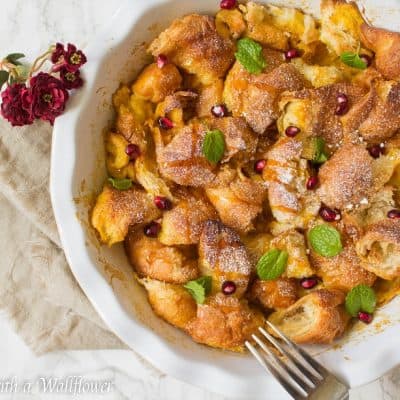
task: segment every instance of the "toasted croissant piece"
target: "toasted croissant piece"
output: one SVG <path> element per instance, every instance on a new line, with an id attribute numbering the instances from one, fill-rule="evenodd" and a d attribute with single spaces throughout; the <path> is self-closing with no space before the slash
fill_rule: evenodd
<path id="1" fill-rule="evenodd" d="M 244 118 L 226 117 L 224 118 L 212 118 L 204 120 L 210 129 L 217 129 L 223 132 L 226 148 L 224 156 L 221 161 L 222 163 L 230 161 L 232 159 L 238 160 L 245 159 L 246 161 L 253 158 L 257 147 L 258 140 L 257 135 L 249 128 Z"/>
<path id="2" fill-rule="evenodd" d="M 294 228 L 304 228 L 309 220 L 318 213 L 319 205 L 317 199 L 309 197 L 306 193 L 307 165 L 306 160 L 300 158 L 303 147 L 301 142 L 290 138 L 285 137 L 277 141 L 267 154 L 266 159 L 266 166 L 263 171 L 263 178 L 267 184 L 268 188 L 268 198 L 272 213 L 277 221 L 287 225 L 287 229 Z"/>
<path id="3" fill-rule="evenodd" d="M 198 305 L 197 314 L 196 318 L 190 321 L 186 327 L 186 330 L 196 342 L 206 344 L 213 347 L 236 351 L 243 351 L 244 342 L 252 337 L 251 336 L 259 327 L 264 325 L 264 317 L 259 311 L 250 308 L 245 300 L 240 300 L 232 296 L 228 297 L 220 293 L 215 296 L 208 299 L 206 303 Z"/>
<path id="4" fill-rule="evenodd" d="M 329 147 L 339 147 L 343 138 L 343 130 L 341 122 L 341 118 L 335 115 L 334 111 L 337 106 L 337 96 L 341 93 L 345 94 L 349 101 L 350 106 L 356 103 L 367 91 L 364 87 L 343 83 L 329 85 L 320 87 L 316 89 L 306 89 L 292 93 L 286 93 L 282 95 L 280 103 L 280 109 L 284 111 L 278 122 L 279 131 L 283 133 L 288 126 L 295 125 L 301 129 L 302 135 L 307 136 L 322 136 Z"/>
<path id="5" fill-rule="evenodd" d="M 191 74 L 195 74 L 203 84 L 209 84 L 218 78 L 222 78 L 232 62 L 234 58 L 234 44 L 230 39 L 219 35 L 216 29 L 214 18 L 203 15 L 192 14 L 175 20 L 172 24 L 153 41 L 149 47 L 149 52 L 154 56 L 161 54 L 167 55 L 168 59 L 187 72 Z"/>
<path id="6" fill-rule="evenodd" d="M 206 188 L 206 195 L 217 211 L 223 223 L 241 233 L 246 233 L 254 229 L 253 220 L 261 213 L 263 209 L 262 205 L 267 196 L 267 189 L 264 182 L 249 178 L 241 174 L 234 174 L 228 179 L 223 179 L 220 172 L 218 178 L 219 184 Z"/>
<path id="7" fill-rule="evenodd" d="M 138 232 L 131 230 L 125 238 L 125 249 L 131 264 L 137 273 L 139 277 L 146 277 L 170 283 L 181 284 L 198 277 L 198 273 L 197 262 L 194 258 L 190 257 L 178 248 L 163 245 L 159 240 L 145 236 L 142 232 Z"/>
<path id="8" fill-rule="evenodd" d="M 400 79 L 400 34 L 397 32 L 393 32 L 380 28 L 373 27 L 366 24 L 361 25 L 361 39 L 363 44 L 368 48 L 372 49 L 375 53 L 375 60 L 376 66 L 380 73 L 387 79 L 391 79 L 396 80 Z"/>
<path id="9" fill-rule="evenodd" d="M 109 173 L 112 177 L 119 178 L 128 178 L 135 179 L 135 172 L 134 167 L 125 151 L 128 141 L 122 135 L 111 132 L 106 137 L 105 147 L 107 154 L 106 159 L 106 163 L 107 169 Z"/>
<path id="10" fill-rule="evenodd" d="M 197 244 L 199 240 L 205 221 L 217 218 L 217 214 L 215 210 L 203 195 L 196 194 L 194 191 L 182 190 L 173 208 L 168 211 L 163 211 L 162 228 L 159 237 L 160 242 L 166 245 L 180 245 Z"/>
<path id="11" fill-rule="evenodd" d="M 199 267 L 202 274 L 212 276 L 213 280 L 213 286 L 216 291 L 220 290 L 222 283 L 227 280 L 236 282 L 237 291 L 234 294 L 240 297 L 246 290 L 252 268 L 246 249 L 241 241 L 239 236 L 235 231 L 218 221 L 209 220 L 205 223 L 201 235 L 198 249 L 199 253 Z"/>
<path id="12" fill-rule="evenodd" d="M 128 228 L 132 225 L 145 223 L 150 221 L 159 217 L 160 213 L 148 195 L 142 190 L 135 186 L 127 190 L 117 190 L 106 183 L 102 192 L 98 197 L 92 212 L 91 221 L 93 227 L 98 231 L 101 241 L 111 246 L 112 244 L 123 241 L 128 232 Z"/>
<path id="13" fill-rule="evenodd" d="M 166 64 L 163 68 L 159 68 L 154 62 L 145 67 L 135 82 L 132 87 L 134 93 L 141 97 L 154 103 L 157 103 L 164 100 L 166 96 L 171 94 L 175 91 L 178 90 L 182 82 L 182 78 L 178 70 L 174 64 L 170 63 Z"/>
<path id="14" fill-rule="evenodd" d="M 196 114 L 199 118 L 211 116 L 211 110 L 213 106 L 223 104 L 223 96 L 224 82 L 221 78 L 209 85 L 200 87 L 199 93 L 198 100 L 196 104 Z"/>
<path id="15" fill-rule="evenodd" d="M 356 244 L 356 250 L 358 254 L 364 262 L 364 268 L 369 270 L 381 278 L 390 280 L 400 276 L 400 221 L 391 219 L 386 219 L 369 226 L 365 228 L 365 234 Z"/>
<path id="16" fill-rule="evenodd" d="M 283 276 L 290 278 L 296 278 L 298 279 L 314 275 L 314 271 L 308 259 L 304 235 L 295 230 L 290 230 L 281 234 L 273 239 L 270 244 L 270 248 L 275 248 L 287 251 L 288 255 L 288 262 Z"/>
<path id="17" fill-rule="evenodd" d="M 263 134 L 268 127 L 279 117 L 279 110 L 278 103 L 281 93 L 288 90 L 291 91 L 302 89 L 305 85 L 305 81 L 302 75 L 297 68 L 290 64 L 281 64 L 283 60 L 282 55 L 278 55 L 274 52 L 270 50 L 265 52 L 265 56 L 268 61 L 268 66 L 264 73 L 258 74 L 251 74 L 244 69 L 239 62 L 236 62 L 228 74 L 225 82 L 224 95 L 224 100 L 228 107 L 232 112 L 234 116 L 243 116 L 254 131 L 259 134 Z"/>
<path id="18" fill-rule="evenodd" d="M 350 133 L 357 130 L 367 142 L 380 143 L 394 135 L 400 128 L 400 82 L 377 80 L 372 82 L 369 93 L 359 100 L 342 119 L 345 132 Z"/>
<path id="19" fill-rule="evenodd" d="M 286 50 L 288 47 L 288 37 L 285 33 L 285 31 L 280 29 L 272 24 L 272 16 L 268 13 L 267 8 L 260 4 L 250 1 L 245 5 L 241 5 L 239 9 L 243 12 L 247 27 L 246 36 L 267 46 L 279 50 Z"/>
<path id="20" fill-rule="evenodd" d="M 289 307 L 296 302 L 298 298 L 297 291 L 297 285 L 295 279 L 279 278 L 275 280 L 262 281 L 258 279 L 254 281 L 249 292 L 249 298 L 250 300 L 259 304 L 267 310 L 285 308 Z"/>
<path id="21" fill-rule="evenodd" d="M 359 284 L 364 284 L 369 286 L 373 285 L 376 279 L 376 275 L 363 268 L 363 264 L 361 260 L 358 256 L 352 243 L 348 241 L 345 245 L 341 253 L 334 257 L 323 257 L 312 251 L 311 254 L 311 258 L 313 265 L 317 268 L 317 273 L 322 279 L 325 286 L 329 289 L 338 289 L 346 291 L 350 291 L 355 286 Z"/>
<path id="22" fill-rule="evenodd" d="M 243 14 L 237 9 L 233 9 L 229 10 L 225 9 L 221 9 L 216 15 L 215 20 L 216 28 L 219 34 L 224 37 L 232 37 L 233 39 L 237 39 L 245 32 L 246 28 L 246 24 L 244 20 Z"/>
<path id="23" fill-rule="evenodd" d="M 360 145 L 348 143 L 344 145 L 338 150 L 334 154 L 322 167 L 319 172 L 320 186 L 318 193 L 323 203 L 332 208 L 344 209 L 350 205 L 354 205 L 359 204 L 362 199 L 368 199 L 374 190 L 373 185 L 374 181 L 372 165 L 372 159 L 367 150 Z"/>
<path id="24" fill-rule="evenodd" d="M 188 291 L 181 286 L 151 279 L 144 279 L 140 281 L 145 287 L 147 289 L 149 302 L 155 313 L 169 323 L 179 328 L 184 329 L 188 326 L 189 322 L 196 317 L 197 309 L 197 305 L 195 301 Z"/>
<path id="25" fill-rule="evenodd" d="M 331 343 L 337 337 L 343 333 L 349 318 L 341 305 L 344 301 L 344 295 L 342 291 L 321 289 L 313 292 L 301 298 L 294 304 L 287 309 L 274 312 L 269 318 L 272 323 L 293 341 L 300 344 L 306 343 L 319 344 Z"/>
<path id="26" fill-rule="evenodd" d="M 359 48 L 361 29 L 361 25 L 365 22 L 355 2 L 348 2 L 345 0 L 321 0 L 321 31 L 320 40 L 325 43 L 328 47 L 339 56 L 345 51 L 357 52 Z"/>
<path id="27" fill-rule="evenodd" d="M 369 206 L 367 210 L 363 213 L 363 217 L 362 221 L 364 226 L 372 225 L 378 222 L 387 218 L 387 213 L 392 209 L 396 208 L 394 198 L 394 187 L 387 185 L 375 193 L 371 198 L 369 202 Z"/>
<path id="28" fill-rule="evenodd" d="M 168 145 L 164 146 L 161 137 L 155 139 L 158 165 L 161 175 L 175 182 L 180 185 L 197 187 L 209 184 L 216 178 L 214 171 L 216 167 L 207 161 L 202 152 L 202 144 L 207 128 L 203 123 L 194 122 L 189 125 L 177 130 L 176 134 Z"/>

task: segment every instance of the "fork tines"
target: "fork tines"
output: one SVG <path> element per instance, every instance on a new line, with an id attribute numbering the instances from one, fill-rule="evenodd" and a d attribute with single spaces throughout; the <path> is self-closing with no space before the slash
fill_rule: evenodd
<path id="1" fill-rule="evenodd" d="M 253 333 L 252 337 L 261 351 L 248 341 L 245 342 L 245 345 L 262 366 L 276 378 L 290 395 L 295 399 L 301 399 L 308 398 L 325 380 L 329 374 L 327 370 L 302 349 L 291 341 L 280 331 L 267 320 L 268 327 L 283 341 L 279 342 L 263 328 L 259 326 L 259 331 L 262 338 Z M 266 338 L 267 343 L 263 342 Z M 279 356 L 275 354 L 279 352 Z"/>

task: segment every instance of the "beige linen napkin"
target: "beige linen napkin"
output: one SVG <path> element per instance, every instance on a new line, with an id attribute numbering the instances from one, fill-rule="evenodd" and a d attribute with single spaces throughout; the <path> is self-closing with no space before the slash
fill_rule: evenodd
<path id="1" fill-rule="evenodd" d="M 48 184 L 52 127 L 40 121 L 26 127 L 12 127 L 5 121 L 0 118 L 0 304 L 0 309 L 8 315 L 15 329 L 35 352 L 39 354 L 54 350 L 73 349 L 125 348 L 124 344 L 113 334 L 107 328 L 89 302 L 72 275 L 61 248 L 50 200 Z"/>

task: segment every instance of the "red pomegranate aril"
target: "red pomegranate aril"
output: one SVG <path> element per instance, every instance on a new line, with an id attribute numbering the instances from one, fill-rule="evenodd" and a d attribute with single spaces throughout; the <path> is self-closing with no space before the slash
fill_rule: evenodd
<path id="1" fill-rule="evenodd" d="M 394 209 L 390 210 L 387 214 L 388 218 L 393 219 L 400 219 L 400 210 L 398 209 Z"/>
<path id="2" fill-rule="evenodd" d="M 371 323 L 373 318 L 372 314 L 368 314 L 370 313 L 360 311 L 359 313 L 358 311 L 358 319 L 363 322 L 367 324 Z"/>
<path id="3" fill-rule="evenodd" d="M 340 219 L 340 213 L 337 212 L 328 207 L 324 206 L 322 206 L 319 211 L 319 214 L 323 220 L 324 219 L 327 222 L 332 222 L 336 220 Z"/>
<path id="4" fill-rule="evenodd" d="M 159 54 L 156 59 L 156 63 L 159 69 L 163 68 L 168 62 L 168 61 L 167 57 L 163 54 Z"/>
<path id="5" fill-rule="evenodd" d="M 161 229 L 161 225 L 158 223 L 154 221 L 144 227 L 144 233 L 146 236 L 154 238 L 157 237 Z"/>
<path id="6" fill-rule="evenodd" d="M 361 54 L 360 57 L 361 60 L 364 61 L 367 67 L 368 68 L 372 63 L 372 59 L 369 55 L 365 54 Z"/>
<path id="7" fill-rule="evenodd" d="M 284 53 L 285 57 L 286 60 L 290 60 L 295 58 L 299 58 L 301 56 L 300 52 L 296 49 L 292 48 L 293 49 L 290 49 Z"/>
<path id="8" fill-rule="evenodd" d="M 349 105 L 348 98 L 345 94 L 341 93 L 340 92 L 337 96 L 337 106 L 335 110 L 335 114 L 339 116 L 343 115 L 347 113 L 349 109 Z"/>
<path id="9" fill-rule="evenodd" d="M 231 295 L 231 294 L 235 293 L 236 289 L 236 284 L 232 281 L 224 281 L 222 285 L 222 290 L 223 294 L 227 295 Z"/>
<path id="10" fill-rule="evenodd" d="M 314 277 L 311 277 L 307 278 L 303 278 L 300 283 L 303 288 L 306 289 L 310 289 L 314 287 L 318 284 L 318 279 Z"/>
<path id="11" fill-rule="evenodd" d="M 263 174 L 262 173 L 264 169 L 266 164 L 266 160 L 265 159 L 261 159 L 256 161 L 254 167 L 254 171 L 259 174 Z"/>
<path id="12" fill-rule="evenodd" d="M 156 196 L 154 199 L 154 203 L 158 209 L 159 208 L 161 210 L 168 210 L 172 208 L 172 203 L 168 198 L 161 196 Z"/>
<path id="13" fill-rule="evenodd" d="M 309 177 L 306 184 L 306 188 L 309 190 L 311 190 L 315 189 L 319 182 L 318 176 L 312 176 L 310 177 Z"/>
<path id="14" fill-rule="evenodd" d="M 285 131 L 286 136 L 290 137 L 294 137 L 300 133 L 300 129 L 298 127 L 294 126 L 288 126 Z"/>
<path id="15" fill-rule="evenodd" d="M 125 152 L 129 157 L 131 161 L 133 161 L 137 159 L 141 154 L 141 151 L 139 146 L 135 144 L 128 144 L 126 147 Z"/>
<path id="16" fill-rule="evenodd" d="M 223 9 L 233 9 L 236 5 L 236 0 L 221 0 L 220 4 L 220 8 Z"/>
<path id="17" fill-rule="evenodd" d="M 384 147 L 382 147 L 379 145 L 374 145 L 368 148 L 368 150 L 370 155 L 375 159 L 380 157 L 380 155 L 384 154 Z"/>
<path id="18" fill-rule="evenodd" d="M 161 117 L 158 119 L 158 123 L 161 128 L 165 130 L 168 130 L 173 128 L 174 126 L 173 122 L 168 118 L 166 117 Z"/>
<path id="19" fill-rule="evenodd" d="M 221 118 L 225 116 L 226 116 L 227 112 L 226 106 L 222 104 L 217 104 L 219 105 L 214 105 L 211 109 L 211 113 L 216 117 Z"/>

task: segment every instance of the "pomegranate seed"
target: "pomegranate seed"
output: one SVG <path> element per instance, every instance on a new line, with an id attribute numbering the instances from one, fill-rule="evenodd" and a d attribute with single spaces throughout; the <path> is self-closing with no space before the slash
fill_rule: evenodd
<path id="1" fill-rule="evenodd" d="M 379 145 L 374 145 L 370 147 L 369 146 L 368 150 L 371 156 L 375 159 L 380 157 L 380 155 L 384 154 L 384 147 L 382 147 Z"/>
<path id="2" fill-rule="evenodd" d="M 222 285 L 222 291 L 225 295 L 229 295 L 233 294 L 236 290 L 236 284 L 232 281 L 224 281 Z"/>
<path id="3" fill-rule="evenodd" d="M 266 160 L 265 159 L 261 159 L 256 161 L 254 167 L 254 171 L 259 174 L 263 174 L 262 173 L 264 169 L 266 164 Z"/>
<path id="4" fill-rule="evenodd" d="M 309 177 L 306 184 L 306 188 L 309 190 L 312 190 L 318 185 L 319 181 L 318 176 L 312 176 L 310 177 Z"/>
<path id="5" fill-rule="evenodd" d="M 159 54 L 156 59 L 156 63 L 159 69 L 163 68 L 168 62 L 168 61 L 167 57 L 163 54 Z"/>
<path id="6" fill-rule="evenodd" d="M 154 204 L 161 210 L 168 210 L 172 208 L 172 203 L 168 198 L 161 196 L 156 196 L 154 199 Z"/>
<path id="7" fill-rule="evenodd" d="M 141 154 L 141 151 L 139 146 L 135 144 L 128 144 L 126 147 L 125 152 L 130 158 L 131 161 L 133 161 L 137 159 Z"/>
<path id="8" fill-rule="evenodd" d="M 328 207 L 324 206 L 322 206 L 319 211 L 319 214 L 324 220 L 328 222 L 332 222 L 336 220 L 340 219 L 340 212 L 335 211 Z"/>
<path id="9" fill-rule="evenodd" d="M 300 131 L 300 129 L 298 127 L 294 126 L 288 126 L 285 131 L 286 136 L 291 137 L 295 137 Z"/>
<path id="10" fill-rule="evenodd" d="M 144 234 L 149 237 L 153 237 L 153 238 L 157 237 L 161 229 L 161 225 L 158 223 L 154 221 L 144 227 Z"/>
<path id="11" fill-rule="evenodd" d="M 173 122 L 168 118 L 166 117 L 161 117 L 158 119 L 158 123 L 161 128 L 165 130 L 168 130 L 173 128 L 174 126 Z"/>
<path id="12" fill-rule="evenodd" d="M 303 288 L 306 289 L 310 289 L 314 287 L 318 284 L 318 279 L 314 277 L 311 277 L 307 278 L 303 278 L 300 283 Z"/>
<path id="13" fill-rule="evenodd" d="M 365 54 L 361 54 L 360 56 L 361 60 L 365 62 L 366 66 L 369 67 L 372 63 L 372 59 L 369 55 Z"/>
<path id="14" fill-rule="evenodd" d="M 371 323 L 373 318 L 374 317 L 370 314 L 369 313 L 360 311 L 359 313 L 358 311 L 358 319 L 363 322 L 367 324 Z"/>
<path id="15" fill-rule="evenodd" d="M 292 48 L 285 52 L 284 55 L 286 60 L 289 60 L 300 57 L 301 56 L 300 52 L 296 49 Z"/>
<path id="16" fill-rule="evenodd" d="M 220 118 L 224 117 L 227 113 L 227 111 L 226 106 L 222 104 L 217 104 L 219 105 L 214 105 L 211 109 L 211 113 L 216 117 Z"/>
<path id="17" fill-rule="evenodd" d="M 223 9 L 231 9 L 235 7 L 236 5 L 236 0 L 221 0 L 220 4 L 220 8 Z"/>
<path id="18" fill-rule="evenodd" d="M 387 214 L 388 218 L 393 219 L 400 219 L 400 210 L 398 209 L 394 209 L 390 210 Z"/>
<path id="19" fill-rule="evenodd" d="M 349 109 L 349 103 L 348 98 L 345 94 L 341 93 L 340 92 L 337 96 L 337 106 L 335 110 L 335 114 L 339 116 L 343 115 L 347 113 Z"/>

